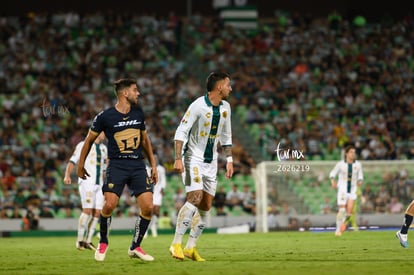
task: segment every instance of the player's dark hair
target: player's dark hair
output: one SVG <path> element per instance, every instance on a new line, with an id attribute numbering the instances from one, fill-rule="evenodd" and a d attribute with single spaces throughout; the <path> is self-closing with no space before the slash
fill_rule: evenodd
<path id="1" fill-rule="evenodd" d="M 226 73 L 222 72 L 211 72 L 207 78 L 206 83 L 207 92 L 209 92 L 213 90 L 216 85 L 217 82 L 231 77 Z"/>
<path id="2" fill-rule="evenodd" d="M 347 145 L 345 148 L 345 154 L 349 152 L 351 149 L 355 149 L 355 146 L 353 145 Z"/>
<path id="3" fill-rule="evenodd" d="M 127 88 L 132 85 L 137 83 L 136 79 L 132 78 L 122 78 L 117 80 L 113 83 L 115 91 L 115 95 L 118 95 L 123 89 Z"/>

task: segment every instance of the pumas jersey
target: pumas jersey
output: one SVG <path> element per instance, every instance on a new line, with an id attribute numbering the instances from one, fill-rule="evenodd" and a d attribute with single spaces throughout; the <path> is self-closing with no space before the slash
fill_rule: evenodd
<path id="1" fill-rule="evenodd" d="M 207 163 L 210 163 L 218 158 L 217 147 L 218 141 L 223 146 L 232 146 L 231 121 L 231 111 L 230 104 L 226 101 L 222 100 L 219 106 L 213 106 L 207 95 L 202 96 L 197 99 L 189 106 L 176 131 L 174 139 L 184 141 L 183 151 L 184 150 L 183 154 Z"/>
<path id="2" fill-rule="evenodd" d="M 90 130 L 97 133 L 104 131 L 105 135 L 108 140 L 108 155 L 109 159 L 143 159 L 144 157 L 142 151 L 141 140 L 141 131 L 146 131 L 144 114 L 140 106 L 133 106 L 128 114 L 123 114 L 117 111 L 115 107 L 112 107 L 99 113 L 94 119 Z"/>

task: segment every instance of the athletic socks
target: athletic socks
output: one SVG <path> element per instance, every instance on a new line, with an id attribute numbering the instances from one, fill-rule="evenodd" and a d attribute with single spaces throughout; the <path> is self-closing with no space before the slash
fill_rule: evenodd
<path id="1" fill-rule="evenodd" d="M 182 242 L 183 236 L 187 230 L 190 226 L 194 215 L 197 211 L 197 207 L 187 201 L 181 208 L 178 213 L 177 217 L 176 228 L 174 238 L 172 243 L 174 244 L 178 243 L 181 244 Z"/>
<path id="2" fill-rule="evenodd" d="M 411 224 L 413 220 L 413 216 L 406 214 L 405 215 L 404 224 L 403 224 L 401 229 L 400 232 L 402 234 L 407 234 Z"/>
<path id="3" fill-rule="evenodd" d="M 135 230 L 132 243 L 130 249 L 133 250 L 137 247 L 139 247 L 141 243 L 148 228 L 149 224 L 151 220 L 146 219 L 141 216 L 138 216 L 138 217 L 135 224 Z"/>
<path id="4" fill-rule="evenodd" d="M 192 248 L 196 246 L 196 243 L 203 231 L 206 226 L 206 219 L 208 215 L 209 211 L 206 211 L 198 210 L 194 215 L 193 217 L 191 229 L 187 243 L 185 248 Z"/>
<path id="5" fill-rule="evenodd" d="M 91 221 L 87 224 L 89 224 L 88 228 L 87 243 L 91 243 L 94 235 L 96 226 L 99 220 L 99 218 L 97 217 L 93 217 Z"/>
<path id="6" fill-rule="evenodd" d="M 101 214 L 100 217 L 100 243 L 104 243 L 108 244 L 108 235 L 111 222 L 113 216 L 105 217 Z"/>
<path id="7" fill-rule="evenodd" d="M 77 241 L 80 242 L 84 240 L 85 236 L 85 232 L 88 232 L 88 225 L 90 221 L 91 217 L 92 216 L 87 214 L 83 212 L 82 212 L 78 220 L 78 232 Z"/>

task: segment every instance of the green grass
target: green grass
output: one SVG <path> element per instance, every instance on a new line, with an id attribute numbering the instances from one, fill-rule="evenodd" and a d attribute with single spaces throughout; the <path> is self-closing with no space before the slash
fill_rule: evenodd
<path id="1" fill-rule="evenodd" d="M 170 233 L 154 238 L 150 237 L 144 240 L 143 247 L 147 252 L 155 257 L 155 262 L 145 262 L 127 257 L 127 249 L 131 240 L 131 235 L 111 235 L 109 250 L 103 263 L 95 262 L 92 250 L 80 251 L 75 249 L 75 237 L 22 237 L 0 238 L 0 274 L 168 274 L 296 274 L 377 274 L 410 274 L 413 268 L 413 250 L 401 248 L 392 231 L 361 231 L 359 232 L 347 232 L 341 237 L 335 237 L 333 233 L 293 232 L 276 232 L 264 234 L 258 233 L 226 235 L 220 235 L 212 233 L 204 234 L 198 244 L 200 254 L 208 260 L 204 262 L 193 262 L 189 260 L 177 261 L 170 256 L 168 249 L 173 237 Z"/>

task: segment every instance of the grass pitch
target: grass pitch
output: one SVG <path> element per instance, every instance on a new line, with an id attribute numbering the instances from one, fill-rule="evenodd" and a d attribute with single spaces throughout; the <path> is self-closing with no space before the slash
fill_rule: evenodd
<path id="1" fill-rule="evenodd" d="M 188 259 L 178 261 L 170 256 L 168 249 L 173 237 L 172 235 L 161 235 L 156 238 L 149 237 L 143 241 L 142 247 L 156 259 L 152 262 L 143 262 L 138 259 L 131 259 L 126 255 L 133 235 L 110 236 L 109 250 L 103 263 L 94 261 L 94 252 L 89 250 L 79 251 L 75 249 L 75 237 L 22 237 L 0 238 L 0 274 L 175 274 L 287 274 L 291 275 L 300 274 L 376 274 L 410 274 L 414 268 L 413 257 L 414 249 L 400 247 L 394 231 L 360 231 L 358 232 L 345 232 L 342 237 L 335 237 L 333 232 L 322 233 L 306 232 L 282 232 L 221 235 L 212 233 L 204 234 L 198 243 L 199 252 L 208 261 L 204 262 L 194 262 Z"/>

